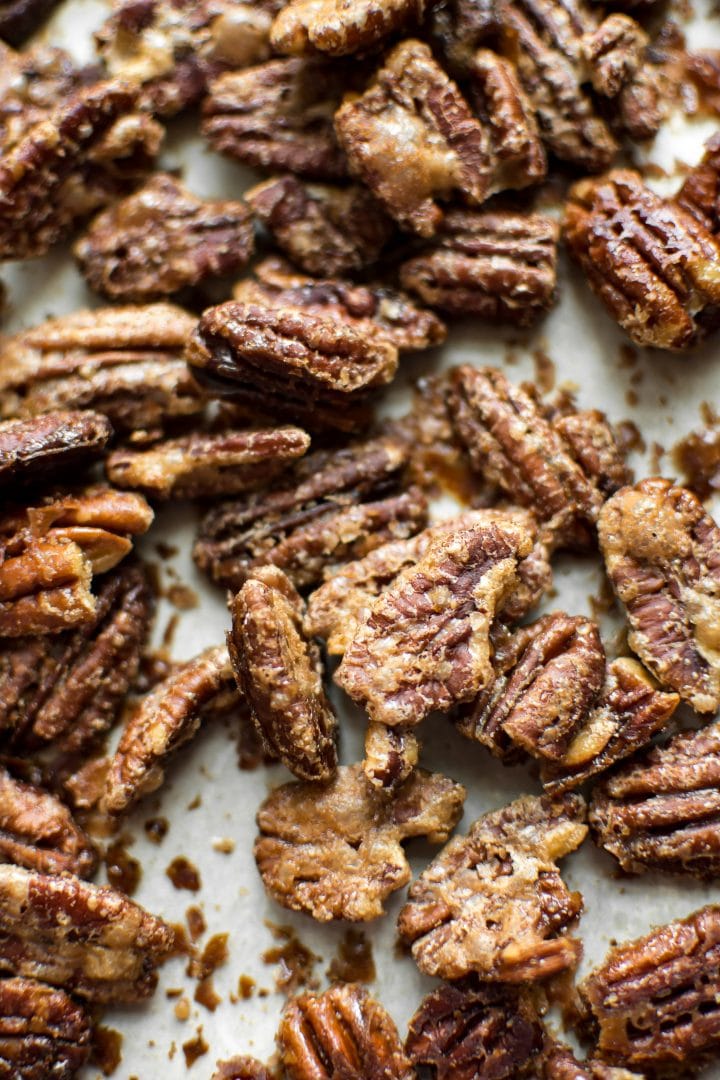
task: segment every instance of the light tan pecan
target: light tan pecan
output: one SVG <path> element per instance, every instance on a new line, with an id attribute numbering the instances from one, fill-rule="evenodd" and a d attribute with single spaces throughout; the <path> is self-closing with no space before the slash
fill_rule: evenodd
<path id="1" fill-rule="evenodd" d="M 16 978 L 0 978 L 0 1074 L 10 1080 L 41 1080 L 52 1077 L 56 1080 L 71 1080 L 88 1061 L 91 1050 L 91 1022 L 83 1007 L 62 990 L 50 987 L 32 979 Z"/>
<path id="2" fill-rule="evenodd" d="M 422 20 L 428 0 L 290 0 L 276 17 L 271 30 L 270 42 L 277 52 L 300 55 L 318 52 L 333 56 L 343 56 L 371 49 L 392 34 Z"/>
<path id="3" fill-rule="evenodd" d="M 582 910 L 581 894 L 568 891 L 555 863 L 583 843 L 588 828 L 583 824 L 585 805 L 579 796 L 565 796 L 559 800 L 526 796 L 475 821 L 466 837 L 455 837 L 412 885 L 398 919 L 399 936 L 410 944 L 421 972 L 454 980 L 475 971 L 482 979 L 516 983 L 544 979 L 576 966 L 581 945 L 563 933 Z"/>
<path id="4" fill-rule="evenodd" d="M 14 866 L 0 865 L 0 970 L 59 986 L 80 997 L 100 1003 L 119 1003 L 140 1000 L 153 993 L 157 980 L 156 968 L 167 956 L 175 944 L 174 933 L 168 925 L 114 889 L 96 886 L 72 876 L 45 875 Z"/>
<path id="5" fill-rule="evenodd" d="M 88 411 L 57 411 L 26 419 L 0 422 L 0 486 L 6 490 L 28 483 L 41 484 L 58 474 L 69 474 L 74 481 L 78 471 L 101 456 L 112 434 L 112 427 L 105 416 Z"/>
<path id="6" fill-rule="evenodd" d="M 0 39 L 8 42 L 13 45 L 19 45 L 40 26 L 55 5 L 55 0 L 4 0 L 0 5 Z"/>
<path id="7" fill-rule="evenodd" d="M 707 141 L 702 159 L 689 173 L 675 198 L 678 204 L 695 216 L 716 236 L 720 233 L 720 135 L 716 134 Z"/>
<path id="8" fill-rule="evenodd" d="M 444 842 L 459 819 L 466 789 L 443 776 L 418 770 L 391 798 L 368 783 L 360 765 L 341 766 L 330 784 L 292 782 L 273 791 L 257 813 L 260 834 L 255 844 L 255 858 L 266 889 L 284 907 L 309 913 L 319 922 L 342 918 L 354 921 L 367 921 L 382 915 L 384 899 L 410 881 L 410 869 L 400 841 L 422 835 L 435 844 Z"/>

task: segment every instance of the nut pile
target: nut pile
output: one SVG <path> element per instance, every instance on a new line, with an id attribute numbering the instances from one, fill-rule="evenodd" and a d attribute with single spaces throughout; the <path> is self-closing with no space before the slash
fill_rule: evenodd
<path id="1" fill-rule="evenodd" d="M 69 241 L 79 271 L 104 305 L 48 320 L 0 340 L 0 1076 L 29 1080 L 74 1076 L 90 1059 L 97 1006 L 142 1001 L 154 992 L 159 965 L 178 948 L 176 930 L 114 886 L 93 885 L 106 838 L 144 797 L 162 786 L 170 759 L 215 714 L 251 725 L 264 754 L 294 775 L 259 806 L 254 856 L 265 890 L 278 904 L 322 922 L 377 920 L 394 892 L 409 885 L 396 930 L 421 972 L 441 981 L 418 1005 L 404 1041 L 382 1004 L 355 982 L 291 996 L 277 1032 L 279 1067 L 287 1080 L 619 1080 L 689 1076 L 720 1054 L 720 906 L 711 905 L 613 950 L 575 990 L 584 1061 L 556 1038 L 545 1018 L 557 979 L 572 978 L 583 948 L 574 931 L 584 899 L 564 881 L 560 862 L 590 837 L 627 872 L 720 876 L 720 532 L 697 493 L 656 476 L 635 481 L 613 422 L 562 394 L 552 400 L 494 368 L 466 363 L 420 382 L 411 410 L 390 422 L 377 409 L 407 355 L 441 345 L 448 315 L 532 326 L 557 302 L 558 247 L 563 242 L 593 291 L 635 344 L 681 351 L 720 327 L 720 143 L 715 136 L 674 197 L 659 197 L 627 163 L 635 144 L 660 130 L 678 86 L 711 81 L 704 56 L 691 54 L 654 18 L 653 0 L 625 4 L 634 15 L 575 0 L 119 0 L 96 36 L 97 64 L 81 68 L 61 48 L 25 42 L 54 5 L 36 0 L 0 2 L 0 151 L 0 260 L 31 259 Z M 227 640 L 148 677 L 155 590 L 133 542 L 152 528 L 155 504 L 192 499 L 202 510 L 193 552 L 197 567 L 228 596 Z M 457 829 L 467 790 L 424 759 L 423 723 L 432 713 L 447 717 L 449 737 L 471 739 L 501 763 L 528 762 L 538 789 Z M 242 200 L 203 200 L 171 173 L 155 171 L 168 119 L 194 105 L 207 147 L 260 172 Z M 628 624 L 626 644 L 616 656 L 594 620 L 551 608 L 554 558 L 571 551 L 601 562 Z M 345 765 L 331 679 L 366 715 L 365 759 Z M 452 517 L 436 518 L 436 498 L 453 469 L 468 477 L 469 504 Z M 217 1080 L 270 1080 L 275 1067 L 243 1056 L 218 1064 Z M 418 836 L 441 849 L 413 881 L 404 844 Z M 564 191 L 562 220 L 546 211 L 551 191 Z M 192 958 L 207 988 L 214 961 Z"/>

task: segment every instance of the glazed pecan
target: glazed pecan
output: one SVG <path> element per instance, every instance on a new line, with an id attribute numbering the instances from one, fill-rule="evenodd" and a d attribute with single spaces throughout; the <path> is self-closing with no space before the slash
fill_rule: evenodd
<path id="1" fill-rule="evenodd" d="M 633 475 L 624 458 L 623 452 L 605 415 L 598 410 L 583 410 L 556 416 L 552 421 L 552 427 L 561 436 L 569 454 L 576 462 L 603 498 L 607 499 L 622 487 L 633 482 Z"/>
<path id="2" fill-rule="evenodd" d="M 14 145 L 32 126 L 45 118 L 60 99 L 64 101 L 85 83 L 90 74 L 87 70 L 79 69 L 70 54 L 63 49 L 42 45 L 36 45 L 18 52 L 0 42 L 0 146 L 8 148 Z"/>
<path id="3" fill-rule="evenodd" d="M 602 965 L 591 974 L 580 987 L 597 1027 L 597 1043 L 593 1056 L 610 1065 L 636 1067 L 649 1077 L 676 1077 L 691 1070 L 695 1072 L 703 1062 L 717 1055 L 720 1044 L 718 1021 L 718 984 L 720 980 L 720 906 L 708 906 L 681 920 L 656 928 L 644 937 L 611 949 Z"/>
<path id="4" fill-rule="evenodd" d="M 0 565 L 0 637 L 20 637 L 27 634 L 50 634 L 91 623 L 95 616 L 96 602 L 91 590 L 92 563 L 79 545 L 66 537 L 56 535 L 27 542 L 19 554 L 5 558 Z"/>
<path id="5" fill-rule="evenodd" d="M 233 1058 L 223 1062 L 217 1061 L 218 1067 L 211 1080 L 274 1080 L 271 1072 L 257 1059 L 245 1056 Z"/>
<path id="6" fill-rule="evenodd" d="M 664 687 L 677 693 L 700 713 L 714 712 L 720 705 L 720 530 L 693 492 L 662 479 L 647 479 L 632 487 L 622 488 L 604 507 L 599 520 L 598 533 L 608 575 L 620 600 L 625 604 L 631 628 L 628 643 Z"/>
<path id="7" fill-rule="evenodd" d="M 606 99 L 620 126 L 631 138 L 639 140 L 650 138 L 655 135 L 663 119 L 659 86 L 660 70 L 647 62 L 649 37 L 635 19 L 623 14 L 614 13 L 608 16 L 597 29 L 586 34 L 582 43 L 582 52 L 588 67 L 591 82 L 597 94 Z"/>
<path id="8" fill-rule="evenodd" d="M 365 758 L 362 765 L 367 780 L 376 787 L 390 791 L 394 791 L 408 779 L 417 765 L 420 757 L 420 744 L 413 730 L 372 723 L 368 727 L 365 740 Z"/>
<path id="9" fill-rule="evenodd" d="M 283 569 L 299 589 L 320 581 L 324 569 L 363 555 L 393 538 L 411 536 L 427 523 L 427 502 L 417 488 L 396 495 L 402 472 L 408 461 L 408 448 L 390 435 L 332 451 L 315 451 L 302 459 L 292 468 L 287 484 L 212 508 L 202 523 L 194 554 L 197 564 L 217 582 L 236 591 L 256 567 L 271 563 Z"/>
<path id="10" fill-rule="evenodd" d="M 59 411 L 28 419 L 0 422 L 0 487 L 5 490 L 30 482 L 36 484 L 60 473 L 70 473 L 74 480 L 78 470 L 101 456 L 112 434 L 112 428 L 105 416 L 88 411 Z"/>
<path id="11" fill-rule="evenodd" d="M 483 979 L 514 983 L 544 979 L 575 966 L 579 955 L 579 943 L 561 934 L 582 909 L 582 897 L 566 889 L 555 862 L 579 846 L 586 836 L 583 799 L 570 795 L 556 800 L 526 796 L 477 820 L 466 837 L 455 837 L 412 885 L 398 919 L 399 936 L 412 945 L 413 955 L 423 973 L 453 980 L 475 972 Z"/>
<path id="12" fill-rule="evenodd" d="M 629 170 L 616 170 L 597 180 L 582 180 L 573 186 L 565 212 L 564 233 L 569 249 L 583 271 L 589 284 L 615 319 L 637 344 L 665 349 L 681 349 L 689 346 L 720 323 L 720 247 L 703 222 L 678 204 L 661 198 L 644 186 L 639 175 Z"/>
<path id="13" fill-rule="evenodd" d="M 57 0 L 3 0 L 0 4 L 0 37 L 13 45 L 18 45 L 31 35 L 35 30 L 45 19 L 56 5 Z"/>
<path id="14" fill-rule="evenodd" d="M 304 603 L 288 578 L 278 567 L 267 566 L 258 569 L 235 596 L 231 606 L 233 628 L 228 637 L 228 647 L 238 687 L 249 704 L 252 719 L 267 752 L 280 759 L 295 776 L 305 780 L 328 781 L 337 769 L 337 753 L 335 744 L 336 718 L 323 687 L 323 669 L 318 647 L 302 635 Z"/>
<path id="15" fill-rule="evenodd" d="M 402 1046 L 396 1027 L 388 1013 L 363 987 L 353 984 L 338 984 L 319 995 L 305 993 L 291 1000 L 285 1009 L 278 1032 L 278 1044 L 282 1064 L 290 1080 L 371 1080 L 413 1080 L 415 1074 Z"/>
<path id="16" fill-rule="evenodd" d="M 255 858 L 266 889 L 284 907 L 310 913 L 318 922 L 342 918 L 354 921 L 371 920 L 383 914 L 383 900 L 410 880 L 410 869 L 400 841 L 421 835 L 435 843 L 443 843 L 459 819 L 466 789 L 443 776 L 419 770 L 390 798 L 367 781 L 360 765 L 341 766 L 330 784 L 292 782 L 274 790 L 262 805 L 257 816 L 260 834 L 255 844 Z"/>
<path id="17" fill-rule="evenodd" d="M 149 913 L 115 889 L 95 886 L 72 876 L 51 876 L 12 866 L 0 866 L 0 970 L 25 977 L 36 978 L 94 1002 L 119 1003 L 140 1000 L 153 993 L 157 981 L 156 968 L 168 955 L 175 943 L 173 930 L 159 918 Z"/>
<path id="18" fill-rule="evenodd" d="M 6 340 L 0 348 L 0 416 L 26 418 L 59 409 L 90 408 L 107 415 L 116 433 L 139 442 L 161 435 L 166 421 L 200 412 L 204 406 L 182 356 L 183 347 L 196 322 L 188 313 L 170 304 L 159 303 L 145 306 L 111 307 L 78 312 L 49 321 Z"/>
<path id="19" fill-rule="evenodd" d="M 308 184 L 293 176 L 283 176 L 263 182 L 245 193 L 245 198 L 255 214 L 269 231 L 278 247 L 306 272 L 319 275 L 334 275 L 362 269 L 374 263 L 393 232 L 393 226 L 380 205 L 368 191 L 359 185 L 337 186 Z"/>
<path id="20" fill-rule="evenodd" d="M 17 978 L 0 979 L 0 1075 L 11 1080 L 40 1080 L 51 1077 L 55 1080 L 71 1080 L 88 1061 L 91 1048 L 91 1023 L 83 1008 L 62 990 L 53 988 L 31 979 Z"/>
<path id="21" fill-rule="evenodd" d="M 404 263 L 400 270 L 402 286 L 430 305 L 457 315 L 475 315 L 495 320 L 507 320 L 522 326 L 530 325 L 554 304 L 557 276 L 557 248 L 559 228 L 552 219 L 538 214 L 518 214 L 505 211 L 483 212 L 452 210 L 446 214 L 433 247 Z"/>
<path id="22" fill-rule="evenodd" d="M 232 430 L 211 434 L 195 433 L 182 438 L 164 441 L 147 450 L 119 449 L 109 455 L 106 464 L 107 477 L 119 487 L 140 490 L 150 498 L 166 499 L 209 498 L 257 489 L 304 455 L 310 444 L 310 437 L 299 428 L 287 426 L 267 429 Z"/>
<path id="23" fill-rule="evenodd" d="M 90 287 L 109 299 L 142 303 L 196 285 L 209 277 L 236 272 L 247 263 L 253 252 L 254 240 L 250 209 L 243 203 L 230 201 L 204 201 L 197 198 L 175 178 L 167 174 L 156 174 L 139 190 L 96 217 L 87 231 L 74 245 L 75 258 Z"/>
<path id="24" fill-rule="evenodd" d="M 348 101 L 336 112 L 335 125 L 338 138 L 346 153 L 351 171 L 361 178 L 399 225 L 423 236 L 432 236 L 443 218 L 437 199 L 447 200 L 456 191 L 473 204 L 479 204 L 492 193 L 492 161 L 488 135 L 459 91 L 433 58 L 429 47 L 419 41 L 409 39 L 396 47 L 376 73 L 375 80 L 362 96 Z"/>
<path id="25" fill-rule="evenodd" d="M 444 984 L 426 996 L 410 1021 L 405 1049 L 414 1065 L 430 1068 L 436 1080 L 519 1080 L 529 1074 L 543 1044 L 543 1031 L 535 1002 L 527 989 L 482 982 L 469 978 L 453 984 Z"/>
<path id="26" fill-rule="evenodd" d="M 225 697 L 234 685 L 229 655 L 225 646 L 217 646 L 206 650 L 198 656 L 178 666 L 137 704 L 127 720 L 107 776 L 102 804 L 104 810 L 113 815 L 120 815 L 142 796 L 155 790 L 162 784 L 167 761 L 174 750 L 188 741 L 196 734 L 205 714 L 218 706 L 218 699 Z"/>
<path id="27" fill-rule="evenodd" d="M 568 1046 L 554 1041 L 544 1054 L 542 1062 L 542 1080 L 644 1080 L 641 1074 L 629 1071 L 625 1069 L 606 1065 L 601 1062 L 587 1060 L 579 1062 Z"/>
<path id="28" fill-rule="evenodd" d="M 276 51 L 286 54 L 311 54 L 319 52 L 333 56 L 342 56 L 368 50 L 390 35 L 423 18 L 428 0 L 328 0 L 290 0 L 278 14 L 272 26 L 270 40 Z"/>
<path id="29" fill-rule="evenodd" d="M 678 204 L 695 216 L 716 236 L 720 233 L 720 135 L 716 134 L 707 141 L 702 159 L 689 173 L 675 198 Z"/>
<path id="30" fill-rule="evenodd" d="M 314 179 L 335 179 L 343 177 L 347 170 L 345 158 L 338 144 L 333 127 L 333 119 L 345 92 L 352 89 L 355 81 L 360 82 L 345 66 L 336 67 L 321 61 L 292 58 L 271 61 L 246 70 L 226 73 L 213 83 L 203 108 L 204 116 L 202 132 L 212 148 L 247 165 L 263 169 L 286 170 Z"/>

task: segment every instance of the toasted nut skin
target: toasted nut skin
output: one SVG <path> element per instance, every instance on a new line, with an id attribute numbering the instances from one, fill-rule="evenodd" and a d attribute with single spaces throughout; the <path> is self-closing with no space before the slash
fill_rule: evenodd
<path id="1" fill-rule="evenodd" d="M 350 0 L 320 0 L 291 0 L 274 19 L 270 37 L 272 46 L 280 53 L 300 55 L 318 52 L 333 56 L 343 56 L 368 50 L 390 35 L 404 28 L 408 23 L 419 22 L 425 13 L 426 0 Z"/>
<path id="2" fill-rule="evenodd" d="M 261 806 L 257 817 L 260 834 L 255 844 L 255 858 L 266 889 L 282 906 L 309 913 L 320 922 L 343 918 L 352 921 L 367 921 L 382 915 L 384 899 L 410 881 L 410 869 L 400 842 L 412 836 L 425 836 L 432 842 L 443 842 L 459 819 L 466 789 L 445 777 L 418 769 L 391 798 L 367 782 L 360 765 L 340 766 L 333 780 L 327 785 L 293 782 L 276 789 Z"/>
<path id="3" fill-rule="evenodd" d="M 71 1080 L 88 1061 L 91 1048 L 91 1023 L 83 1008 L 63 991 L 45 985 L 32 979 L 5 978 L 0 981 L 0 1075 L 11 1080 Z"/>
<path id="4" fill-rule="evenodd" d="M 560 935 L 583 908 L 580 893 L 569 893 L 557 870 L 556 861 L 579 846 L 585 838 L 584 803 L 579 796 L 565 796 L 559 800 L 526 796 L 477 820 L 466 837 L 455 837 L 412 885 L 398 919 L 399 936 L 410 944 L 421 972 L 454 980 L 476 972 L 482 979 L 513 983 L 542 980 L 576 965 L 579 954 L 579 943 Z"/>
<path id="5" fill-rule="evenodd" d="M 112 426 L 103 415 L 87 411 L 60 411 L 29 419 L 0 422 L 0 488 L 7 490 L 22 484 L 44 482 L 46 478 L 65 473 L 74 477 L 74 470 L 100 458 L 112 434 Z"/>
<path id="6" fill-rule="evenodd" d="M 676 202 L 695 216 L 716 236 L 720 230 L 720 136 L 714 134 L 705 145 L 705 152 L 699 164 L 690 171 L 676 197 Z"/>
<path id="7" fill-rule="evenodd" d="M 335 985 L 320 995 L 304 993 L 288 1002 L 277 1034 L 281 1059 L 289 1080 L 333 1080 L 336 1076 L 348 1080 L 413 1080 L 414 1071 L 403 1050 L 396 1027 L 388 1013 L 363 987 L 353 984 Z"/>
<path id="8" fill-rule="evenodd" d="M 44 20 L 55 5 L 56 0 L 5 0 L 0 6 L 0 38 L 15 46 L 21 44 Z"/>
<path id="9" fill-rule="evenodd" d="M 52 876 L 28 871 L 19 867 L 2 865 L 0 871 L 0 970 L 26 977 L 37 978 L 91 1001 L 113 1003 L 141 1000 L 153 993 L 157 980 L 156 969 L 174 946 L 174 934 L 170 927 L 114 889 L 95 886 L 71 876 Z"/>

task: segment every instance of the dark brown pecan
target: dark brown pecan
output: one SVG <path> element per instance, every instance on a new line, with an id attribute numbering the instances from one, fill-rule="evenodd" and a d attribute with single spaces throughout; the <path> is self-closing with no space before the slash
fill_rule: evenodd
<path id="1" fill-rule="evenodd" d="M 270 40 L 276 51 L 286 54 L 311 54 L 319 52 L 333 56 L 343 56 L 368 50 L 390 35 L 410 24 L 419 22 L 425 14 L 428 0 L 335 0 L 292 0 L 283 7 L 273 23 Z"/>
<path id="2" fill-rule="evenodd" d="M 335 123 L 339 141 L 347 154 L 350 170 L 363 180 L 399 225 L 425 236 L 432 236 L 443 218 L 437 199 L 448 200 L 456 191 L 472 204 L 482 203 L 493 191 L 492 158 L 489 137 L 456 86 L 434 60 L 428 46 L 413 39 L 397 45 L 377 72 L 374 81 L 361 97 L 347 101 L 336 114 Z"/>
<path id="3" fill-rule="evenodd" d="M 285 1009 L 278 1032 L 278 1043 L 282 1064 L 290 1080 L 413 1080 L 415 1074 L 405 1054 L 395 1025 L 386 1010 L 358 984 L 333 985 L 321 995 L 305 993 L 291 1000 Z"/>
<path id="4" fill-rule="evenodd" d="M 0 37 L 13 45 L 19 45 L 37 29 L 56 5 L 57 0 L 4 0 L 0 5 Z"/>
<path id="5" fill-rule="evenodd" d="M 559 228 L 552 219 L 536 214 L 517 214 L 505 211 L 483 212 L 454 210 L 447 213 L 432 248 L 404 263 L 401 268 L 401 285 L 430 305 L 457 315 L 478 315 L 485 318 L 511 321 L 516 325 L 529 326 L 554 303 L 557 277 L 557 248 Z"/>
<path id="6" fill-rule="evenodd" d="M 156 174 L 139 190 L 96 217 L 85 234 L 75 243 L 74 254 L 81 270 L 91 288 L 112 300 L 143 302 L 172 294 L 185 287 L 195 286 L 209 277 L 237 272 L 247 263 L 253 252 L 254 240 L 250 210 L 243 202 L 205 201 L 197 198 L 175 178 L 167 174 Z"/>
<path id="7" fill-rule="evenodd" d="M 656 928 L 644 937 L 611 949 L 602 965 L 591 974 L 580 987 L 597 1027 L 597 1042 L 593 1056 L 610 1065 L 636 1067 L 649 1077 L 677 1077 L 716 1057 L 720 1047 L 718 989 L 720 982 L 720 906 L 708 906 L 681 920 Z"/>
<path id="8" fill-rule="evenodd" d="M 600 1062 L 587 1060 L 580 1062 L 566 1045 L 554 1041 L 544 1054 L 542 1064 L 542 1080 L 645 1080 L 641 1074 L 629 1071 L 625 1069 L 606 1065 Z"/>
<path id="9" fill-rule="evenodd" d="M 588 828 L 583 824 L 585 805 L 579 796 L 565 796 L 559 800 L 526 796 L 477 820 L 466 837 L 455 837 L 412 885 L 397 922 L 401 938 L 411 944 L 414 957 L 423 973 L 455 980 L 475 971 L 482 979 L 516 983 L 547 978 L 575 966 L 579 956 L 580 944 L 562 933 L 583 908 L 580 893 L 570 893 L 561 878 L 555 862 L 582 844 Z"/>
<path id="10" fill-rule="evenodd" d="M 257 1059 L 245 1056 L 241 1056 L 217 1063 L 218 1067 L 211 1080 L 273 1080 L 273 1074 Z"/>
<path id="11" fill-rule="evenodd" d="M 217 707 L 219 698 L 225 697 L 234 685 L 229 655 L 224 645 L 207 649 L 197 657 L 179 665 L 143 699 L 137 705 L 127 720 L 107 776 L 102 804 L 105 811 L 114 815 L 122 814 L 139 798 L 157 789 L 163 783 L 166 763 L 172 752 L 195 736 L 206 713 Z"/>
<path id="12" fill-rule="evenodd" d="M 444 984 L 426 996 L 410 1021 L 405 1047 L 413 1065 L 429 1067 L 435 1080 L 518 1080 L 529 1075 L 543 1043 L 543 1031 L 536 1004 L 527 989 L 485 983 L 469 978 L 454 984 Z"/>
<path id="13" fill-rule="evenodd" d="M 362 764 L 364 773 L 369 782 L 379 788 L 393 792 L 408 779 L 417 765 L 420 757 L 420 744 L 413 730 L 372 723 L 368 727 L 365 740 L 365 758 Z"/>
<path id="14" fill-rule="evenodd" d="M 565 212 L 564 233 L 569 249 L 584 272 L 589 284 L 615 319 L 638 345 L 680 350 L 691 345 L 720 322 L 720 246 L 703 223 L 672 200 L 663 200 L 644 186 L 639 175 L 629 170 L 616 170 L 599 179 L 580 181 L 572 187 Z"/>
<path id="15" fill-rule="evenodd" d="M 393 232 L 393 226 L 380 205 L 367 190 L 358 185 L 338 186 L 308 184 L 293 176 L 284 176 L 266 181 L 245 193 L 245 198 L 255 214 L 270 232 L 275 242 L 297 265 L 310 274 L 333 275 L 362 269 L 374 263 Z"/>
<path id="16" fill-rule="evenodd" d="M 53 988 L 31 979 L 6 978 L 0 980 L 0 1075 L 8 1080 L 71 1080 L 87 1062 L 91 1052 L 91 1023 L 83 1008 L 62 990 Z"/>
<path id="17" fill-rule="evenodd" d="M 160 435 L 167 420 L 200 412 L 204 406 L 183 359 L 183 347 L 196 321 L 181 309 L 170 304 L 161 303 L 142 306 L 113 307 L 78 312 L 49 321 L 6 340 L 0 349 L 0 416 L 25 418 L 61 409 L 90 408 L 107 415 L 117 433 L 136 442 Z"/>
<path id="18" fill-rule="evenodd" d="M 3 865 L 0 869 L 0 970 L 25 977 L 38 978 L 92 1001 L 111 1003 L 129 1002 L 143 999 L 154 991 L 157 980 L 156 968 L 168 955 L 175 943 L 173 930 L 159 918 L 149 913 L 116 890 L 96 886 L 72 876 L 54 876 L 28 871 L 19 867 Z"/>
<path id="19" fill-rule="evenodd" d="M 582 42 L 582 51 L 594 90 L 605 102 L 618 127 L 633 139 L 640 140 L 651 138 L 656 134 L 664 118 L 665 109 L 662 94 L 663 70 L 650 61 L 650 39 L 636 20 L 625 14 L 610 14 L 595 30 L 587 32 Z"/>
<path id="20" fill-rule="evenodd" d="M 701 160 L 689 173 L 675 198 L 682 207 L 692 213 L 716 236 L 720 231 L 720 134 L 716 134 L 706 142 L 704 154 Z"/>
<path id="21" fill-rule="evenodd" d="M 310 437 L 301 429 L 289 426 L 266 429 L 252 429 L 244 431 L 223 431 L 216 434 L 195 433 L 182 438 L 164 441 L 147 450 L 119 449 L 109 455 L 106 464 L 107 477 L 119 487 L 140 490 L 151 498 L 166 499 L 209 498 L 257 489 L 284 470 L 294 461 L 303 456 L 310 444 Z"/>
<path id="22" fill-rule="evenodd" d="M 203 108 L 204 116 L 202 132 L 213 149 L 253 167 L 276 170 L 286 170 L 315 179 L 337 179 L 346 175 L 346 161 L 335 136 L 333 118 L 342 101 L 344 92 L 353 88 L 353 78 L 346 66 L 335 67 L 325 62 L 293 58 L 271 61 L 246 70 L 226 73 L 213 83 Z"/>
<path id="23" fill-rule="evenodd" d="M 90 72 L 78 68 L 70 54 L 62 49 L 38 44 L 19 53 L 0 42 L 0 145 L 6 149 L 16 144 L 21 136 L 34 124 L 45 118 L 58 101 L 65 100 L 85 82 Z"/>
<path id="24" fill-rule="evenodd" d="M 625 605 L 631 628 L 628 643 L 664 688 L 675 691 L 699 712 L 710 713 L 720 708 L 720 530 L 693 492 L 662 479 L 647 479 L 632 487 L 623 488 L 604 506 L 597 528 L 608 575 L 620 600 Z"/>
<path id="25" fill-rule="evenodd" d="M 78 470 L 101 456 L 112 434 L 112 427 L 105 416 L 88 411 L 59 411 L 28 419 L 0 422 L 0 486 L 4 491 L 29 482 L 37 484 L 60 473 L 70 474 L 74 480 Z"/>
<path id="26" fill-rule="evenodd" d="M 445 841 L 461 815 L 466 789 L 443 776 L 419 770 L 391 797 L 368 783 L 360 765 L 341 766 L 330 784 L 292 782 L 274 790 L 261 806 L 257 817 L 260 834 L 255 844 L 255 858 L 266 889 L 284 907 L 310 913 L 318 922 L 342 918 L 354 921 L 372 920 L 383 913 L 383 901 L 394 891 L 406 885 L 412 875 L 400 841 L 422 835 L 435 844 Z"/>
<path id="27" fill-rule="evenodd" d="M 338 765 L 335 738 L 337 722 L 323 687 L 323 670 L 319 650 L 315 644 L 305 639 L 302 632 L 303 601 L 286 575 L 277 567 L 267 566 L 258 569 L 239 591 L 231 605 L 233 628 L 228 637 L 228 647 L 238 687 L 249 704 L 252 719 L 268 754 L 280 759 L 293 774 L 302 780 L 330 781 Z"/>

